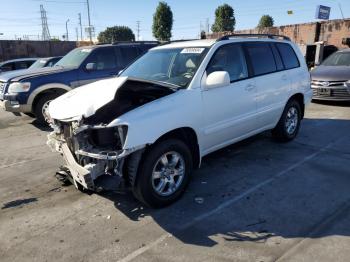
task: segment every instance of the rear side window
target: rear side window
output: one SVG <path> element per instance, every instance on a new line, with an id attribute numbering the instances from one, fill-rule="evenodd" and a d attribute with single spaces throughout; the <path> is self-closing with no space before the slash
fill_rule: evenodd
<path id="1" fill-rule="evenodd" d="M 277 69 L 274 56 L 270 47 L 268 43 L 247 43 L 245 44 L 248 55 L 250 59 L 252 68 L 255 76 L 261 75 L 269 73 L 275 72 Z"/>
<path id="2" fill-rule="evenodd" d="M 241 45 L 237 44 L 229 44 L 223 46 L 218 49 L 212 58 L 207 68 L 207 73 L 208 75 L 213 72 L 218 71 L 226 71 L 229 73 L 231 82 L 246 78 L 248 77 L 248 73 L 243 51 Z"/>
<path id="3" fill-rule="evenodd" d="M 298 59 L 292 47 L 288 44 L 277 43 L 276 45 L 278 50 L 280 54 L 285 67 L 285 69 L 290 69 L 295 68 L 300 66 L 299 60 Z"/>
<path id="4" fill-rule="evenodd" d="M 124 67 L 125 66 L 126 66 L 136 59 L 139 55 L 140 52 L 139 51 L 137 47 L 127 46 L 123 47 L 122 45 L 120 48 L 120 50 L 121 54 Z"/>
<path id="5" fill-rule="evenodd" d="M 31 63 L 28 61 L 23 61 L 19 62 L 16 62 L 16 69 L 25 69 L 29 67 L 32 63 Z"/>
<path id="6" fill-rule="evenodd" d="M 9 63 L 7 63 L 1 66 L 1 70 L 4 71 L 8 71 L 15 70 L 15 63 L 13 62 Z"/>

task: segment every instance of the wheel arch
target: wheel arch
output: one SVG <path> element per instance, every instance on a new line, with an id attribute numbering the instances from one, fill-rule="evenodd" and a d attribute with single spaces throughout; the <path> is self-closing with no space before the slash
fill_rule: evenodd
<path id="1" fill-rule="evenodd" d="M 44 95 L 48 94 L 56 93 L 60 95 L 71 90 L 72 88 L 66 85 L 58 83 L 50 83 L 52 84 L 48 84 L 41 86 L 33 91 L 29 96 L 27 104 L 31 105 L 31 110 L 32 112 L 35 108 L 36 104 L 40 98 Z"/>
<path id="2" fill-rule="evenodd" d="M 297 93 L 293 95 L 292 95 L 288 101 L 287 103 L 288 105 L 288 102 L 292 100 L 296 100 L 299 104 L 301 109 L 301 116 L 302 120 L 304 118 L 305 110 L 305 106 L 304 95 L 301 93 Z"/>

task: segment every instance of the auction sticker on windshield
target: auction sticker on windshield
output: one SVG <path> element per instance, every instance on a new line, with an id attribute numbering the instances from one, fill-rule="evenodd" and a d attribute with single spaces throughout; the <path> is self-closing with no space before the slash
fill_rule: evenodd
<path id="1" fill-rule="evenodd" d="M 204 48 L 185 48 L 180 52 L 183 53 L 189 53 L 196 54 L 200 54 L 206 49 Z"/>

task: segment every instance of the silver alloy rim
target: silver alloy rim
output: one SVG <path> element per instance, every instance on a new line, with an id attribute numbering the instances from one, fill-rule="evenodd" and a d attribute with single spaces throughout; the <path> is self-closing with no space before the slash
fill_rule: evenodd
<path id="1" fill-rule="evenodd" d="M 42 108 L 42 114 L 44 117 L 45 119 L 47 114 L 46 113 L 48 109 L 49 105 L 52 100 L 48 100 L 50 101 L 45 102 Z"/>
<path id="2" fill-rule="evenodd" d="M 177 190 L 182 184 L 185 173 L 185 162 L 182 156 L 178 152 L 172 151 L 164 154 L 158 159 L 153 169 L 152 174 L 152 186 L 156 193 L 162 196 L 168 196 L 172 194 L 177 191 Z"/>
<path id="3" fill-rule="evenodd" d="M 286 130 L 289 135 L 292 135 L 295 131 L 297 127 L 298 123 L 298 111 L 295 107 L 290 107 L 288 110 L 285 125 Z"/>

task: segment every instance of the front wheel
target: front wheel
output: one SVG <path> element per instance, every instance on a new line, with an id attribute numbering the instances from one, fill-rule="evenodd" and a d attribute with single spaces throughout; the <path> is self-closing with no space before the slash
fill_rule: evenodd
<path id="1" fill-rule="evenodd" d="M 49 105 L 50 102 L 59 96 L 59 94 L 50 93 L 52 94 L 47 94 L 40 97 L 34 109 L 34 113 L 37 120 L 40 124 L 47 124 L 46 120 L 45 119 L 45 113 L 48 109 Z"/>
<path id="2" fill-rule="evenodd" d="M 191 153 L 187 145 L 180 140 L 176 139 L 167 139 L 153 146 L 150 150 L 146 151 L 146 155 L 140 165 L 139 171 L 133 191 L 135 197 L 142 202 L 151 207 L 157 208 L 169 205 L 178 199 L 184 193 L 185 189 L 188 184 L 190 175 L 192 171 L 193 166 Z"/>
<path id="3" fill-rule="evenodd" d="M 294 139 L 297 135 L 299 131 L 300 127 L 301 117 L 301 108 L 299 102 L 295 100 L 290 100 L 287 104 L 279 121 L 277 125 L 272 131 L 272 133 L 273 137 L 280 141 L 285 142 L 287 142 Z"/>

